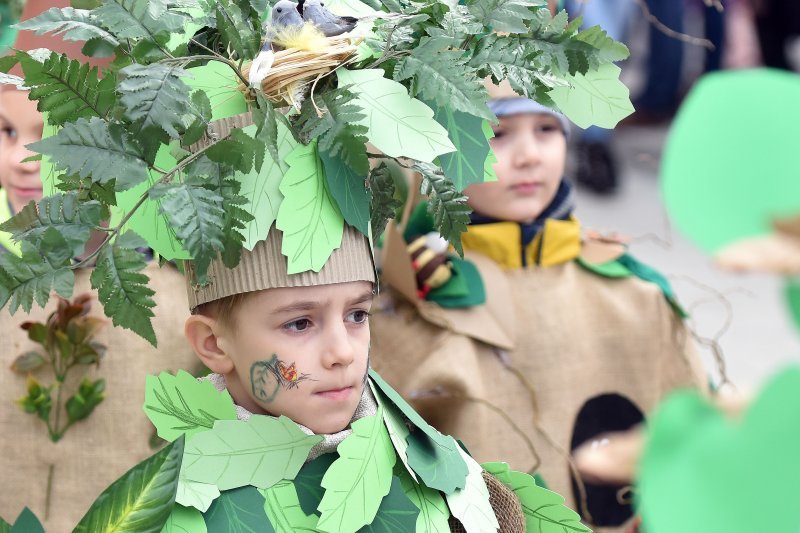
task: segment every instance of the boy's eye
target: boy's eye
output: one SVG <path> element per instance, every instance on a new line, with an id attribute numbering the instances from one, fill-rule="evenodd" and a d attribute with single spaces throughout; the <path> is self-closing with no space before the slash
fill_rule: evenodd
<path id="1" fill-rule="evenodd" d="M 16 139 L 17 134 L 16 129 L 8 126 L 0 127 L 0 138 Z"/>
<path id="2" fill-rule="evenodd" d="M 369 312 L 362 310 L 357 310 L 350 313 L 347 317 L 349 321 L 359 324 L 365 323 L 368 319 L 369 315 Z"/>
<path id="3" fill-rule="evenodd" d="M 291 331 L 297 332 L 301 332 L 306 330 L 310 327 L 311 323 L 310 319 L 299 319 L 286 324 L 283 327 Z"/>
<path id="4" fill-rule="evenodd" d="M 545 125 L 540 125 L 537 129 L 537 131 L 545 133 L 550 133 L 558 131 L 561 129 L 557 126 L 552 124 L 543 124 Z"/>
<path id="5" fill-rule="evenodd" d="M 499 130 L 493 130 L 494 135 L 493 139 L 497 139 L 501 138 L 504 134 L 504 132 L 505 131 L 497 129 Z"/>

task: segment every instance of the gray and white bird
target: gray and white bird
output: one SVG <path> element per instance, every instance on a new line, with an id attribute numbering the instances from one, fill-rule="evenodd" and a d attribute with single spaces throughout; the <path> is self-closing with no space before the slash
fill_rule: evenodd
<path id="1" fill-rule="evenodd" d="M 248 78 L 249 84 L 258 86 L 270 70 L 274 61 L 274 54 L 272 42 L 276 34 L 287 29 L 299 29 L 305 24 L 298 8 L 298 4 L 290 0 L 279 0 L 273 7 L 271 14 L 271 19 L 265 35 L 265 41 L 256 57 L 251 64 Z"/>
<path id="2" fill-rule="evenodd" d="M 299 0 L 297 8 L 304 21 L 314 24 L 326 37 L 330 37 L 340 35 L 352 31 L 360 19 L 350 16 L 340 16 L 335 14 L 325 7 L 324 3 L 320 0 Z"/>

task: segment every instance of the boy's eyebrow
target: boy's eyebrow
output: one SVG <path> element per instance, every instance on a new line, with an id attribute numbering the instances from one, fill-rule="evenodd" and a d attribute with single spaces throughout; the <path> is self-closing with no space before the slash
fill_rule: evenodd
<path id="1" fill-rule="evenodd" d="M 323 306 L 325 302 L 308 300 L 297 302 L 291 304 L 274 310 L 271 314 L 275 315 L 301 311 L 309 311 Z M 349 301 L 347 305 L 348 307 L 362 303 L 364 303 L 372 300 L 374 296 L 372 291 L 368 291 Z"/>
<path id="2" fill-rule="evenodd" d="M 367 291 L 360 296 L 355 298 L 349 302 L 348 307 L 350 306 L 368 302 L 373 300 L 375 294 L 371 291 Z"/>

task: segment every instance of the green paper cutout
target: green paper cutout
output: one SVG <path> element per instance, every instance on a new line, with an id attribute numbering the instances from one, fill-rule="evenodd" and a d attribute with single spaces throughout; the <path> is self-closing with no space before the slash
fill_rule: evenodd
<path id="1" fill-rule="evenodd" d="M 233 70 L 225 64 L 218 61 L 210 61 L 205 65 L 187 69 L 190 75 L 181 79 L 194 90 L 203 90 L 207 95 L 211 103 L 212 115 L 212 120 L 218 120 L 240 114 L 248 111 L 247 104 L 244 96 L 238 87 L 239 80 Z"/>
<path id="2" fill-rule="evenodd" d="M 771 379 L 743 414 L 735 417 L 725 415 L 697 392 L 684 392 L 673 395 L 661 406 L 649 424 L 649 435 L 640 464 L 639 479 L 639 510 L 649 533 L 697 533 L 709 531 L 722 531 L 729 533 L 800 531 L 800 506 L 796 506 L 797 482 L 800 477 L 800 462 L 796 460 L 800 445 L 800 367 L 790 367 Z"/>
<path id="3" fill-rule="evenodd" d="M 50 196 L 60 192 L 56 187 L 57 179 L 61 174 L 55 168 L 50 158 L 42 154 L 40 162 L 40 175 L 43 185 L 43 196 Z M 56 135 L 61 127 L 49 124 L 48 113 L 42 112 L 43 125 L 42 140 Z"/>
<path id="4" fill-rule="evenodd" d="M 466 463 L 462 457 L 458 445 L 452 437 L 443 435 L 431 426 L 393 389 L 373 370 L 369 370 L 370 376 L 377 387 L 404 415 L 420 431 L 412 431 L 407 438 L 408 448 L 408 463 L 427 486 L 448 493 L 465 486 L 468 469 Z"/>
<path id="5" fill-rule="evenodd" d="M 451 277 L 445 284 L 439 287 L 432 289 L 426 298 L 427 300 L 435 301 L 439 298 L 447 299 L 467 296 L 469 292 L 468 284 L 464 276 L 452 260 L 454 256 L 450 256 L 451 266 L 452 266 Z"/>
<path id="6" fill-rule="evenodd" d="M 217 498 L 207 512 L 203 514 L 208 531 L 215 533 L 241 533 L 245 532 L 260 533 L 275 533 L 275 529 L 269 520 L 264 510 L 265 502 L 264 497 L 255 487 L 248 486 L 222 492 L 221 496 Z"/>
<path id="7" fill-rule="evenodd" d="M 319 151 L 319 156 L 323 165 L 328 189 L 336 201 L 339 209 L 345 221 L 365 235 L 369 235 L 370 219 L 370 198 L 365 185 L 365 178 L 357 174 L 338 157 L 332 157 L 323 151 Z"/>
<path id="8" fill-rule="evenodd" d="M 206 512 L 215 499 L 220 496 L 220 492 L 216 485 L 191 481 L 186 478 L 185 465 L 182 465 L 179 478 L 175 501 L 179 504 L 186 507 L 192 507 L 202 512 Z"/>
<path id="9" fill-rule="evenodd" d="M 788 308 L 795 325 L 800 330 L 800 279 L 786 279 L 785 295 Z"/>
<path id="10" fill-rule="evenodd" d="M 797 146 L 796 139 L 800 138 L 800 78 L 797 74 L 770 69 L 755 69 L 714 73 L 701 77 L 684 100 L 672 124 L 662 157 L 661 182 L 664 201 L 671 219 L 682 233 L 704 250 L 712 253 L 740 239 L 770 233 L 772 220 L 783 215 L 791 215 L 800 211 L 800 182 L 797 178 Z M 759 135 L 742 135 L 749 131 L 759 131 Z M 763 127 L 768 116 L 769 127 Z"/>
<path id="11" fill-rule="evenodd" d="M 166 522 L 174 505 L 174 497 L 177 487 L 182 455 L 184 450 L 184 438 L 180 437 L 160 451 L 138 464 L 109 486 L 95 501 L 72 533 L 98 533 L 116 531 L 160 531 Z"/>
<path id="12" fill-rule="evenodd" d="M 251 251 L 257 242 L 266 238 L 271 227 L 277 217 L 280 205 L 283 200 L 283 194 L 279 191 L 279 186 L 284 175 L 282 164 L 288 156 L 298 145 L 290 131 L 282 122 L 278 121 L 278 135 L 277 140 L 279 156 L 281 160 L 275 163 L 267 150 L 260 172 L 252 170 L 247 175 L 237 171 L 235 177 L 241 184 L 240 194 L 249 201 L 240 207 L 254 216 L 253 220 L 246 223 L 242 233 L 245 237 L 244 248 Z M 242 129 L 250 136 L 254 138 L 257 128 L 255 124 Z"/>
<path id="13" fill-rule="evenodd" d="M 207 528 L 203 516 L 197 509 L 184 507 L 179 505 L 175 505 L 160 533 L 207 533 Z"/>
<path id="14" fill-rule="evenodd" d="M 214 485 L 222 491 L 250 485 L 260 488 L 268 488 L 282 479 L 293 479 L 305 461 L 311 448 L 322 440 L 321 436 L 307 435 L 292 421 L 284 416 L 277 418 L 255 414 L 248 420 L 217 420 L 212 430 L 196 434 L 187 444 L 184 456 L 186 479 Z"/>
<path id="15" fill-rule="evenodd" d="M 146 383 L 144 411 L 157 430 L 158 436 L 170 442 L 184 433 L 188 438 L 197 433 L 212 429 L 216 420 L 236 420 L 236 412 L 234 404 L 227 390 L 219 392 L 209 380 L 199 381 L 186 371 L 180 370 L 174 375 L 164 371 L 157 376 L 151 375 L 146 376 Z"/>
<path id="16" fill-rule="evenodd" d="M 497 158 L 490 144 L 490 149 L 484 164 L 484 182 L 494 182 L 499 180 L 493 167 L 497 162 Z M 486 137 L 487 141 L 490 141 L 495 136 L 490 124 L 488 121 L 484 121 L 482 125 L 483 131 Z"/>
<path id="17" fill-rule="evenodd" d="M 8 529 L 5 530 L 14 533 L 46 533 L 40 521 L 28 507 L 25 507 L 20 513 L 13 525 Z M 6 527 L 9 527 L 6 522 Z"/>
<path id="18" fill-rule="evenodd" d="M 508 463 L 498 462 L 481 464 L 485 471 L 493 475 L 515 493 L 521 505 L 526 518 L 526 530 L 531 532 L 556 531 L 591 533 L 591 529 L 580 523 L 579 515 L 564 505 L 564 500 L 561 496 L 538 485 L 535 478 L 525 473 L 510 470 Z"/>
<path id="19" fill-rule="evenodd" d="M 321 531 L 331 533 L 353 533 L 373 521 L 383 498 L 389 493 L 392 481 L 392 470 L 396 461 L 396 454 L 383 421 L 383 409 L 379 406 L 377 414 L 361 418 L 352 424 L 352 434 L 339 444 L 337 451 L 340 457 L 329 467 L 321 483 L 325 493 L 318 507 L 321 514 L 317 527 Z"/>
<path id="20" fill-rule="evenodd" d="M 465 308 L 484 304 L 486 300 L 486 293 L 482 278 L 477 268 L 472 262 L 451 256 L 450 261 L 453 268 L 453 275 L 448 283 L 441 287 L 430 292 L 426 299 L 435 302 L 444 308 Z M 458 282 L 463 285 L 465 289 L 463 295 L 456 291 Z M 457 285 L 448 290 L 450 284 Z"/>
<path id="21" fill-rule="evenodd" d="M 668 302 L 677 314 L 682 318 L 687 318 L 688 314 L 680 305 L 677 300 L 673 290 L 667 278 L 651 267 L 645 264 L 640 262 L 630 255 L 625 253 L 616 260 L 631 271 L 634 275 L 643 280 L 658 285 Z"/>
<path id="22" fill-rule="evenodd" d="M 459 452 L 466 463 L 469 471 L 464 488 L 446 495 L 447 504 L 453 516 L 460 521 L 467 533 L 478 533 L 498 530 L 499 524 L 489 500 L 489 492 L 482 475 L 483 470 L 481 466 L 464 451 L 459 447 Z"/>
<path id="23" fill-rule="evenodd" d="M 570 85 L 554 87 L 548 94 L 566 116 L 581 128 L 587 128 L 594 125 L 610 129 L 614 128 L 619 121 L 635 111 L 631 103 L 628 89 L 619 78 L 622 69 L 612 63 L 606 63 L 584 74 L 566 75 L 565 77 Z"/>
<path id="24" fill-rule="evenodd" d="M 294 483 L 302 510 L 307 515 L 315 514 L 319 516 L 318 507 L 320 502 L 324 494 L 324 490 L 321 484 L 324 476 L 330 466 L 339 456 L 335 453 L 326 453 L 309 462 L 304 465 L 294 479 Z"/>
<path id="25" fill-rule="evenodd" d="M 379 406 L 383 407 L 383 416 L 386 427 L 395 450 L 408 472 L 415 482 L 418 482 L 416 475 L 408 463 L 407 454 L 407 446 L 406 439 L 410 432 L 406 424 L 403 416 L 377 389 L 370 379 L 368 382 L 371 390 Z"/>
<path id="26" fill-rule="evenodd" d="M 455 152 L 440 155 L 438 159 L 443 172 L 453 183 L 460 193 L 470 184 L 484 182 L 485 164 L 490 151 L 489 143 L 484 131 L 484 124 L 488 122 L 483 119 L 470 114 L 455 110 L 449 107 L 437 107 L 434 102 L 423 102 L 434 110 L 434 119 L 446 129 L 453 144 L 456 148 Z"/>
<path id="27" fill-rule="evenodd" d="M 265 512 L 277 531 L 286 532 L 306 531 L 311 532 L 316 531 L 318 518 L 315 514 L 307 515 L 303 510 L 300 504 L 298 494 L 292 481 L 283 480 L 272 487 L 261 492 L 265 497 Z"/>
<path id="28" fill-rule="evenodd" d="M 376 10 L 358 0 L 327 0 L 324 5 L 338 16 L 347 16 L 360 17 L 374 14 Z"/>
<path id="29" fill-rule="evenodd" d="M 334 250 L 340 246 L 344 227 L 344 220 L 327 186 L 321 160 L 317 153 L 317 143 L 315 139 L 308 145 L 299 145 L 288 155 L 286 163 L 290 166 L 279 186 L 284 198 L 278 211 L 277 226 L 283 233 L 281 252 L 288 258 L 287 271 L 289 275 L 311 270 L 319 272 Z"/>
<path id="30" fill-rule="evenodd" d="M 445 129 L 433 119 L 433 110 L 417 99 L 410 97 L 405 87 L 401 84 L 383 77 L 383 69 L 368 69 L 353 71 L 339 69 L 337 75 L 340 87 L 349 86 L 349 90 L 357 96 L 356 101 L 366 117 L 357 123 L 368 127 L 367 138 L 379 150 L 392 157 L 406 157 L 430 163 L 438 156 L 456 150 Z"/>
<path id="31" fill-rule="evenodd" d="M 420 511 L 412 502 L 406 494 L 398 477 L 393 476 L 389 492 L 382 500 L 376 516 L 372 522 L 358 531 L 361 533 L 391 533 L 415 531 L 418 517 Z"/>
<path id="32" fill-rule="evenodd" d="M 414 480 L 404 472 L 399 472 L 400 480 L 405 494 L 420 511 L 417 517 L 415 531 L 419 532 L 442 533 L 449 533 L 450 529 L 448 521 L 450 514 L 446 502 L 439 492 L 435 490 L 420 484 Z"/>
<path id="33" fill-rule="evenodd" d="M 615 259 L 604 263 L 591 263 L 579 257 L 575 260 L 580 266 L 589 271 L 607 278 L 626 278 L 634 274 L 621 263 Z"/>

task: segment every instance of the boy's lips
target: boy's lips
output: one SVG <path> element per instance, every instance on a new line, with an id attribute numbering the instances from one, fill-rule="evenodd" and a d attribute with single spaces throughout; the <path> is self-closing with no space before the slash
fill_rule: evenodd
<path id="1" fill-rule="evenodd" d="M 510 186 L 509 188 L 517 194 L 528 195 L 534 194 L 538 192 L 543 186 L 543 184 L 538 182 L 522 182 Z"/>
<path id="2" fill-rule="evenodd" d="M 43 194 L 43 187 L 16 187 L 12 187 L 17 195 L 17 196 L 29 198 L 40 198 Z"/>
<path id="3" fill-rule="evenodd" d="M 345 400 L 349 397 L 352 392 L 354 388 L 353 386 L 342 387 L 344 388 L 331 389 L 315 392 L 314 394 L 330 400 L 339 401 Z"/>

